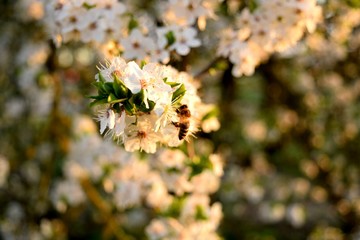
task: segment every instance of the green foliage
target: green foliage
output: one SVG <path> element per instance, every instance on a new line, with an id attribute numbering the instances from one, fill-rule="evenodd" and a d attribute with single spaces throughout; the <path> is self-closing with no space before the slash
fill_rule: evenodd
<path id="1" fill-rule="evenodd" d="M 129 101 L 130 101 L 135 105 L 138 110 L 145 113 L 150 113 L 148 112 L 152 111 L 155 106 L 155 102 L 152 101 L 147 99 L 148 105 L 149 105 L 147 108 L 145 101 L 145 99 L 144 90 L 142 90 L 138 93 L 133 95 L 132 98 L 131 97 Z"/>
<path id="2" fill-rule="evenodd" d="M 203 208 L 204 207 L 202 207 L 198 205 L 197 207 L 196 205 L 196 208 L 195 219 L 200 220 L 207 220 L 208 218 L 207 214 L 206 213 Z"/>
<path id="3" fill-rule="evenodd" d="M 250 12 L 253 12 L 257 9 L 258 5 L 257 0 L 248 0 L 246 1 L 247 3 L 247 7 L 249 8 Z"/>
<path id="4" fill-rule="evenodd" d="M 173 31 L 169 31 L 165 36 L 167 40 L 167 45 L 170 46 L 175 43 L 176 39 L 175 35 L 174 35 Z"/>
<path id="5" fill-rule="evenodd" d="M 171 204 L 166 211 L 165 211 L 161 214 L 165 217 L 172 217 L 176 218 L 176 217 L 180 216 L 180 213 L 184 203 L 185 198 L 183 197 L 174 197 L 172 202 Z"/>
<path id="6" fill-rule="evenodd" d="M 172 97 L 172 104 L 175 105 L 180 103 L 184 95 L 185 95 L 186 89 L 184 85 L 185 84 L 181 84 L 176 90 L 173 94 Z"/>
<path id="7" fill-rule="evenodd" d="M 84 2 L 82 6 L 88 10 L 89 10 L 96 7 L 96 4 L 90 4 L 86 2 Z"/>
<path id="8" fill-rule="evenodd" d="M 149 107 L 147 108 L 145 103 L 145 99 L 144 90 L 142 90 L 136 94 L 132 94 L 130 90 L 126 87 L 122 80 L 115 75 L 113 77 L 114 82 L 106 82 L 103 76 L 99 72 L 99 81 L 92 84 L 98 89 L 98 96 L 90 96 L 90 98 L 95 99 L 89 106 L 94 106 L 100 104 L 108 104 L 112 105 L 122 103 L 128 115 L 134 115 L 138 110 L 145 113 L 149 112 L 154 108 L 155 104 L 153 101 L 148 100 Z"/>
<path id="9" fill-rule="evenodd" d="M 131 29 L 132 30 L 138 27 L 139 25 L 138 21 L 133 17 L 132 16 L 128 24 L 128 28 L 131 33 Z"/>
<path id="10" fill-rule="evenodd" d="M 346 3 L 351 7 L 356 8 L 360 8 L 360 0 L 346 0 Z"/>
<path id="11" fill-rule="evenodd" d="M 126 98 L 132 97 L 131 96 L 131 91 L 129 91 L 125 85 L 122 80 L 120 80 L 115 74 L 114 79 L 113 86 L 114 92 L 117 98 L 121 99 Z"/>
<path id="12" fill-rule="evenodd" d="M 197 157 L 188 162 L 188 165 L 192 170 L 190 177 L 191 178 L 203 172 L 204 170 L 213 168 L 213 166 L 211 162 L 207 156 L 200 156 L 202 157 Z"/>

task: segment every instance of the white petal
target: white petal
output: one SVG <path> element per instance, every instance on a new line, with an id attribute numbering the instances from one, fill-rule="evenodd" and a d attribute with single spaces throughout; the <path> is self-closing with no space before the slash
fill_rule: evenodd
<path id="1" fill-rule="evenodd" d="M 129 62 L 125 71 L 125 75 L 124 80 L 125 85 L 129 88 L 132 93 L 135 94 L 141 91 L 141 87 L 140 80 L 143 76 L 144 75 L 142 71 L 138 65 L 133 61 L 132 61 L 130 62 Z"/>
<path id="2" fill-rule="evenodd" d="M 119 136 L 124 133 L 125 125 L 125 112 L 122 112 L 120 116 L 120 117 L 117 118 L 115 125 L 115 135 L 118 136 Z"/>
<path id="3" fill-rule="evenodd" d="M 137 138 L 137 137 L 133 137 L 135 138 L 127 139 L 124 144 L 126 152 L 127 151 L 132 152 L 136 151 L 140 149 L 140 139 Z"/>
<path id="4" fill-rule="evenodd" d="M 104 134 L 103 133 L 105 130 L 107 126 L 107 119 L 105 118 L 101 118 L 100 121 L 100 134 Z"/>
<path id="5" fill-rule="evenodd" d="M 115 125 L 115 114 L 113 110 L 111 109 L 109 109 L 108 112 L 108 125 L 109 129 L 113 129 Z"/>
<path id="6" fill-rule="evenodd" d="M 186 45 L 182 44 L 178 44 L 176 47 L 176 52 L 181 55 L 183 55 L 183 56 L 188 54 L 190 50 L 190 48 Z"/>
<path id="7" fill-rule="evenodd" d="M 192 40 L 188 42 L 188 45 L 192 47 L 197 47 L 201 45 L 201 41 L 197 39 L 192 39 Z"/>

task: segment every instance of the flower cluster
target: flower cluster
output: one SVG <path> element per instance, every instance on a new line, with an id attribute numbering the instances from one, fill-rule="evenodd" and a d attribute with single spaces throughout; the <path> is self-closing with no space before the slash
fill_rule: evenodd
<path id="1" fill-rule="evenodd" d="M 67 1 L 61 0 L 53 0 L 48 4 L 49 22 L 53 22 L 53 26 L 49 26 L 53 38 L 58 44 L 75 40 L 81 41 L 86 43 L 91 42 L 99 44 L 107 56 L 109 52 L 111 56 L 122 53 L 122 57 L 128 60 L 139 59 L 146 59 L 153 62 L 158 62 L 167 63 L 170 59 L 170 53 L 173 51 L 180 55 L 187 55 L 191 48 L 200 46 L 200 40 L 196 38 L 197 30 L 192 26 L 198 19 L 200 28 L 205 28 L 206 24 L 206 18 L 214 16 L 213 11 L 216 1 L 196 0 L 198 1 L 178 0 L 170 1 L 164 4 L 164 2 L 159 3 L 159 9 L 162 13 L 160 19 L 145 18 L 141 16 L 138 17 L 127 11 L 125 5 L 115 0 L 109 0 L 103 1 L 95 0 Z M 161 20 L 162 24 L 158 27 L 154 26 L 157 20 Z"/>
<path id="2" fill-rule="evenodd" d="M 191 76 L 184 72 L 179 72 L 171 67 L 153 63 L 144 64 L 141 68 L 136 62 L 132 61 L 127 63 L 120 57 L 116 57 L 101 68 L 95 78 L 97 80 L 94 84 L 98 90 L 98 95 L 92 97 L 94 100 L 92 105 L 100 105 L 99 113 L 97 118 L 100 123 L 100 133 L 103 134 L 107 128 L 106 134 L 124 143 L 126 150 L 132 152 L 138 150 L 142 150 L 148 153 L 152 153 L 156 152 L 158 143 L 168 146 L 178 146 L 197 130 L 200 121 L 209 113 L 202 111 L 203 105 L 197 93 L 197 84 Z"/>
<path id="3" fill-rule="evenodd" d="M 210 198 L 205 195 L 191 195 L 183 202 L 183 206 L 180 212 L 180 219 L 172 218 L 159 218 L 152 220 L 150 224 L 146 229 L 146 232 L 150 240 L 167 239 L 210 239 L 208 240 L 222 239 L 216 234 L 216 230 L 222 217 L 221 206 L 218 202 L 209 207 Z"/>
<path id="4" fill-rule="evenodd" d="M 82 0 L 78 1 L 64 0 L 53 0 L 48 3 L 47 8 L 49 17 L 48 22 L 53 24 L 50 28 L 54 40 L 59 44 L 62 42 L 68 42 L 74 40 L 79 40 L 83 42 L 103 42 L 111 38 L 121 38 L 122 23 L 127 23 L 123 20 L 126 9 L 125 5 L 115 0 L 97 1 L 89 0 L 91 1 Z"/>
<path id="5" fill-rule="evenodd" d="M 89 198 L 86 181 L 90 182 L 108 204 L 119 212 L 136 208 L 141 210 L 145 206 L 155 212 L 157 216 L 163 216 L 152 220 L 147 228 L 147 235 L 152 239 L 164 238 L 176 233 L 177 237 L 188 236 L 184 239 L 192 239 L 196 236 L 211 236 L 211 239 L 217 239 L 216 230 L 222 217 L 221 207 L 219 203 L 212 204 L 208 195 L 214 193 L 220 187 L 220 178 L 223 174 L 223 162 L 219 155 L 213 154 L 208 157 L 197 157 L 190 159 L 181 150 L 163 150 L 153 155 L 147 160 L 138 158 L 136 154 L 131 154 L 120 149 L 112 141 L 104 141 L 93 131 L 93 127 L 86 127 L 73 143 L 66 162 L 63 167 L 64 179 L 57 182 L 52 193 L 52 200 L 58 211 L 62 212 L 82 204 Z M 86 118 L 80 118 L 74 127 L 94 124 Z"/>
<path id="6" fill-rule="evenodd" d="M 243 10 L 237 19 L 237 29 L 228 28 L 222 32 L 221 39 L 217 54 L 224 57 L 229 57 L 230 61 L 235 65 L 232 72 L 234 76 L 251 75 L 254 73 L 255 67 L 268 58 L 269 55 L 274 52 L 281 52 L 295 45 L 303 35 L 306 29 L 310 32 L 314 32 L 316 24 L 319 22 L 321 15 L 321 8 L 316 5 L 316 0 L 306 0 L 302 1 L 292 0 L 287 1 L 281 0 L 265 0 L 259 1 L 259 5 L 253 13 L 248 9 Z"/>

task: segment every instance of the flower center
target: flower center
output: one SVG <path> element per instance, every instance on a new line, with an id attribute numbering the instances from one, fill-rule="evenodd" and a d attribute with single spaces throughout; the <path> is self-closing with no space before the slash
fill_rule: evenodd
<path id="1" fill-rule="evenodd" d="M 112 5 L 110 4 L 106 4 L 105 7 L 106 10 L 111 10 L 112 9 Z"/>
<path id="2" fill-rule="evenodd" d="M 148 84 L 146 80 L 144 79 L 140 79 L 140 84 L 142 89 L 143 89 L 147 88 Z"/>
<path id="3" fill-rule="evenodd" d="M 94 22 L 89 25 L 89 29 L 94 30 L 98 27 L 97 26 L 96 22 Z"/>
<path id="4" fill-rule="evenodd" d="M 77 22 L 77 18 L 75 16 L 71 16 L 69 20 L 70 20 L 71 23 L 76 23 Z"/>
<path id="5" fill-rule="evenodd" d="M 138 138 L 142 139 L 146 138 L 146 132 L 142 131 L 138 131 L 137 136 Z"/>
<path id="6" fill-rule="evenodd" d="M 136 49 L 140 48 L 140 44 L 138 42 L 134 42 L 133 44 L 133 48 Z"/>
<path id="7" fill-rule="evenodd" d="M 120 78 L 122 75 L 120 70 L 114 70 L 111 74 L 113 75 L 111 76 L 116 76 Z"/>

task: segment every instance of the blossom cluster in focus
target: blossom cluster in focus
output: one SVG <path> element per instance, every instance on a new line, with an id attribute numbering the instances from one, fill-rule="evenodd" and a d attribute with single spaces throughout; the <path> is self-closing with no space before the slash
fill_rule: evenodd
<path id="1" fill-rule="evenodd" d="M 138 150 L 142 150 L 148 153 L 152 153 L 156 152 L 157 144 L 173 147 L 180 145 L 184 139 L 187 140 L 197 129 L 200 122 L 209 112 L 203 111 L 204 108 L 211 110 L 204 105 L 197 94 L 197 89 L 198 85 L 190 75 L 184 72 L 179 72 L 173 68 L 155 63 L 144 64 L 141 68 L 137 63 L 133 61 L 126 63 L 121 57 L 116 57 L 99 69 L 99 73 L 95 77 L 97 81 L 93 84 L 98 88 L 98 95 L 92 97 L 94 100 L 92 104 L 99 106 L 98 115 L 97 119 L 100 123 L 100 132 L 112 137 L 124 143 L 126 150 L 132 152 Z M 185 107 L 189 112 L 189 116 L 185 117 L 181 117 L 180 108 Z M 179 126 L 182 124 L 187 126 Z"/>

